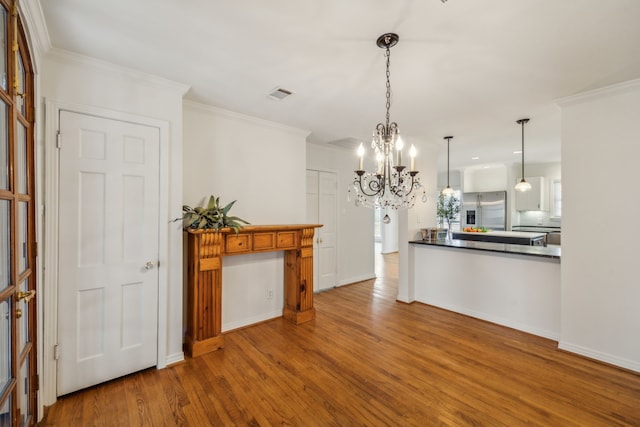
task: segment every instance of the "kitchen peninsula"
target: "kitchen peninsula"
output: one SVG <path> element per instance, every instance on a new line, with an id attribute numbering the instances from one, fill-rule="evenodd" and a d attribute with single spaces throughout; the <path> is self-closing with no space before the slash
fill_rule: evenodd
<path id="1" fill-rule="evenodd" d="M 447 241 L 411 241 L 409 247 L 410 280 L 414 285 L 416 301 L 446 309 L 555 340 L 559 339 L 560 323 L 560 248 L 458 240 Z"/>

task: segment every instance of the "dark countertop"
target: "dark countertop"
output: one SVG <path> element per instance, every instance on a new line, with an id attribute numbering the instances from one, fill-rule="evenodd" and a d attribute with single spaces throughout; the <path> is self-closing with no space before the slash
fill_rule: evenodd
<path id="1" fill-rule="evenodd" d="M 539 225 L 535 226 L 525 225 L 513 225 L 512 228 L 513 231 L 530 232 L 543 232 L 547 233 L 556 232 L 561 232 L 561 226 L 545 226 Z"/>
<path id="2" fill-rule="evenodd" d="M 498 243 L 502 244 L 533 245 L 531 241 L 538 239 L 544 240 L 548 234 L 544 233 L 539 233 L 516 231 L 497 231 L 475 232 L 455 232 L 451 233 L 454 240 L 463 240 Z"/>
<path id="3" fill-rule="evenodd" d="M 408 243 L 444 247 L 488 251 L 493 252 L 517 254 L 549 258 L 560 260 L 561 256 L 561 247 L 555 247 L 530 246 L 522 245 L 474 241 L 458 240 L 455 239 L 446 241 L 433 241 L 417 240 L 411 241 Z"/>

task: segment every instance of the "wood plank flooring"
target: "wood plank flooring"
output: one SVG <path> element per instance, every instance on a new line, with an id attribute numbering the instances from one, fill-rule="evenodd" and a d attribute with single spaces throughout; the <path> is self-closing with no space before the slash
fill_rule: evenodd
<path id="1" fill-rule="evenodd" d="M 520 426 L 640 426 L 640 375 L 557 350 L 556 342 L 418 303 L 409 305 L 396 302 L 397 272 L 397 255 L 385 255 L 376 279 L 339 288 L 315 295 L 317 319 L 298 327 L 280 318 L 226 334 L 224 349 L 163 370 L 151 369 L 62 397 L 52 406 L 41 424 L 45 426 L 269 426 L 276 425 L 299 426 Z"/>

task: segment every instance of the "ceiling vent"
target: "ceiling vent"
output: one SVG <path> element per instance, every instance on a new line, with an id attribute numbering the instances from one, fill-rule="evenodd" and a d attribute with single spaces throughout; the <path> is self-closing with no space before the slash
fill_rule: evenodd
<path id="1" fill-rule="evenodd" d="M 281 100 L 293 94 L 294 93 L 290 91 L 279 87 L 274 89 L 271 93 L 268 94 L 269 98 L 276 100 Z"/>

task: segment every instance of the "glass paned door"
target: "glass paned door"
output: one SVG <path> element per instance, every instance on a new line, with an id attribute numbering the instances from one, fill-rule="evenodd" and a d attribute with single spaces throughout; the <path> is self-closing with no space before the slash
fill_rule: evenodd
<path id="1" fill-rule="evenodd" d="M 7 89 L 8 76 L 7 75 L 7 54 L 8 50 L 7 48 L 8 44 L 7 33 L 7 11 L 3 6 L 0 10 L 0 49 L 2 53 L 0 56 L 0 88 L 6 91 Z"/>
<path id="2" fill-rule="evenodd" d="M 11 206 L 9 201 L 0 199 L 0 292 L 4 291 L 11 283 L 11 247 L 10 236 L 11 226 L 10 215 Z"/>
<path id="3" fill-rule="evenodd" d="M 33 139 L 34 119 L 33 86 L 33 68 L 15 0 L 0 0 L 0 426 L 34 425 L 37 418 L 35 411 L 37 407 L 36 394 L 37 390 L 36 317 L 37 312 L 35 295 L 36 285 L 35 259 L 36 255 L 35 230 L 34 146 Z"/>
<path id="4" fill-rule="evenodd" d="M 0 190 L 9 190 L 9 146 L 8 121 L 8 109 L 6 103 L 0 99 Z"/>

